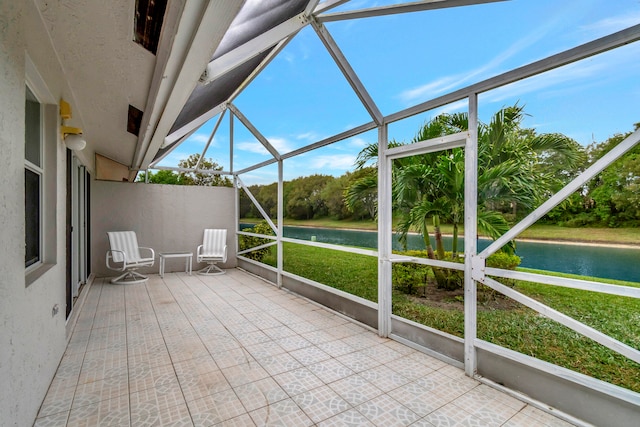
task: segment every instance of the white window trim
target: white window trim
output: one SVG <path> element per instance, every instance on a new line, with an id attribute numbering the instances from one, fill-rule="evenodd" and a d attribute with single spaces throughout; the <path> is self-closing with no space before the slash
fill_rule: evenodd
<path id="1" fill-rule="evenodd" d="M 44 263 L 45 256 L 44 233 L 44 217 L 45 219 L 44 193 L 45 173 L 44 166 L 46 161 L 45 157 L 44 142 L 44 108 L 43 103 L 36 93 L 27 79 L 25 87 L 29 89 L 33 94 L 38 102 L 39 106 L 39 125 L 40 129 L 39 136 L 39 152 L 40 166 L 33 163 L 26 159 L 26 152 L 25 155 L 25 168 L 37 174 L 40 180 L 39 185 L 39 218 L 38 222 L 39 230 L 39 237 L 38 260 L 33 264 L 25 268 L 25 274 L 28 274 L 41 267 Z"/>
<path id="2" fill-rule="evenodd" d="M 41 152 L 41 166 L 37 166 L 25 159 L 25 168 L 40 174 L 41 178 L 40 193 L 40 248 L 39 261 L 30 266 L 25 268 L 25 278 L 27 287 L 35 281 L 57 263 L 55 232 L 51 233 L 50 227 L 56 228 L 56 195 L 47 194 L 47 191 L 51 191 L 51 182 L 56 188 L 57 172 L 56 160 L 57 144 L 59 143 L 58 128 L 53 129 L 51 120 L 57 121 L 57 112 L 52 112 L 51 106 L 55 106 L 57 110 L 58 101 L 52 94 L 27 52 L 25 52 L 25 90 L 27 85 L 40 104 L 41 138 L 40 148 Z"/>

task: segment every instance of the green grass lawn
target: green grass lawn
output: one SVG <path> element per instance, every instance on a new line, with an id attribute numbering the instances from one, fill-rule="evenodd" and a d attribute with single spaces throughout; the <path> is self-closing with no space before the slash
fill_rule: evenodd
<path id="1" fill-rule="evenodd" d="M 479 303 L 478 318 L 478 338 L 635 391 L 640 393 L 640 365 L 523 306 L 513 302 L 508 309 L 496 309 Z M 517 290 L 546 304 L 635 348 L 640 348 L 640 301 L 636 299 L 525 282 L 517 282 L 515 286 Z M 296 244 L 284 243 L 284 270 L 305 277 L 377 303 L 377 258 Z M 394 290 L 393 301 L 393 313 L 411 320 L 462 337 L 464 332 L 464 318 L 461 301 L 450 306 L 432 306 L 418 298 Z M 640 286 L 634 283 L 596 279 L 603 282 L 621 285 Z M 275 258 L 272 253 L 263 261 L 275 266 Z"/>

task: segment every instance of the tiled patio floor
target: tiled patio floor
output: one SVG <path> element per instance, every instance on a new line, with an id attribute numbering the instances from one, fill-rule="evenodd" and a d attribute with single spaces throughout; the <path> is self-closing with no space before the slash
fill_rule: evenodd
<path id="1" fill-rule="evenodd" d="M 91 287 L 68 348 L 39 413 L 35 426 L 260 426 L 269 425 L 292 426 L 569 426 L 565 422 L 465 376 L 461 370 L 391 340 L 379 338 L 376 334 L 304 299 L 281 290 L 239 270 L 228 270 L 224 276 L 188 276 L 183 273 L 167 274 L 163 280 L 154 274 L 146 284 L 117 286 L 98 278 Z"/>

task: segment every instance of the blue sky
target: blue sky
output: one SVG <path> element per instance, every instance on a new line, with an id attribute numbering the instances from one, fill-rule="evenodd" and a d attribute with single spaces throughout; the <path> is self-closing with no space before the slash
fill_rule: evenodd
<path id="1" fill-rule="evenodd" d="M 327 27 L 383 114 L 389 114 L 611 33 L 640 23 L 640 0 L 515 0 L 506 2 L 329 23 Z M 541 133 L 560 132 L 584 145 L 605 140 L 613 134 L 633 130 L 633 123 L 640 122 L 640 41 L 622 48 L 483 94 L 479 98 L 480 120 L 485 121 L 503 106 L 521 103 L 528 115 L 523 124 Z M 312 29 L 305 27 L 233 103 L 282 154 L 372 120 L 367 113 Z M 352 168 L 355 157 L 366 144 L 377 141 L 374 131 L 284 161 L 285 180 L 317 173 L 339 176 Z M 257 140 L 236 119 L 233 169 L 237 170 L 271 158 Z M 424 122 L 442 112 L 466 111 L 466 103 L 457 103 L 389 125 L 389 138 L 408 142 Z M 192 153 L 201 152 L 215 123 L 214 117 L 160 163 L 172 167 Z M 226 116 L 206 156 L 230 170 L 229 121 Z M 243 181 L 248 184 L 273 182 L 278 179 L 276 166 L 270 166 L 242 175 Z M 401 2 L 353 0 L 337 10 L 357 9 Z"/>

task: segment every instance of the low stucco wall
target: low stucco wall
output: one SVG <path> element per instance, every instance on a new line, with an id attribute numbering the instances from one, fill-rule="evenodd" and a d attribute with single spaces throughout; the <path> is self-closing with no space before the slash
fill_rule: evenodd
<path id="1" fill-rule="evenodd" d="M 224 228 L 228 230 L 227 241 L 229 258 L 225 264 L 219 264 L 223 269 L 236 267 L 235 246 L 234 188 L 223 187 L 177 186 L 171 185 L 97 181 L 93 181 L 91 188 L 91 270 L 98 277 L 116 276 L 116 272 L 107 269 L 105 263 L 105 255 L 109 247 L 106 231 L 118 231 L 131 230 L 136 231 L 139 245 L 153 248 L 156 253 L 156 264 L 151 268 L 140 272 L 157 273 L 159 269 L 158 253 L 163 252 L 188 251 L 193 253 L 193 271 L 206 264 L 196 264 L 196 247 L 202 243 L 204 228 Z M 184 270 L 184 259 L 167 259 L 165 272 Z"/>

